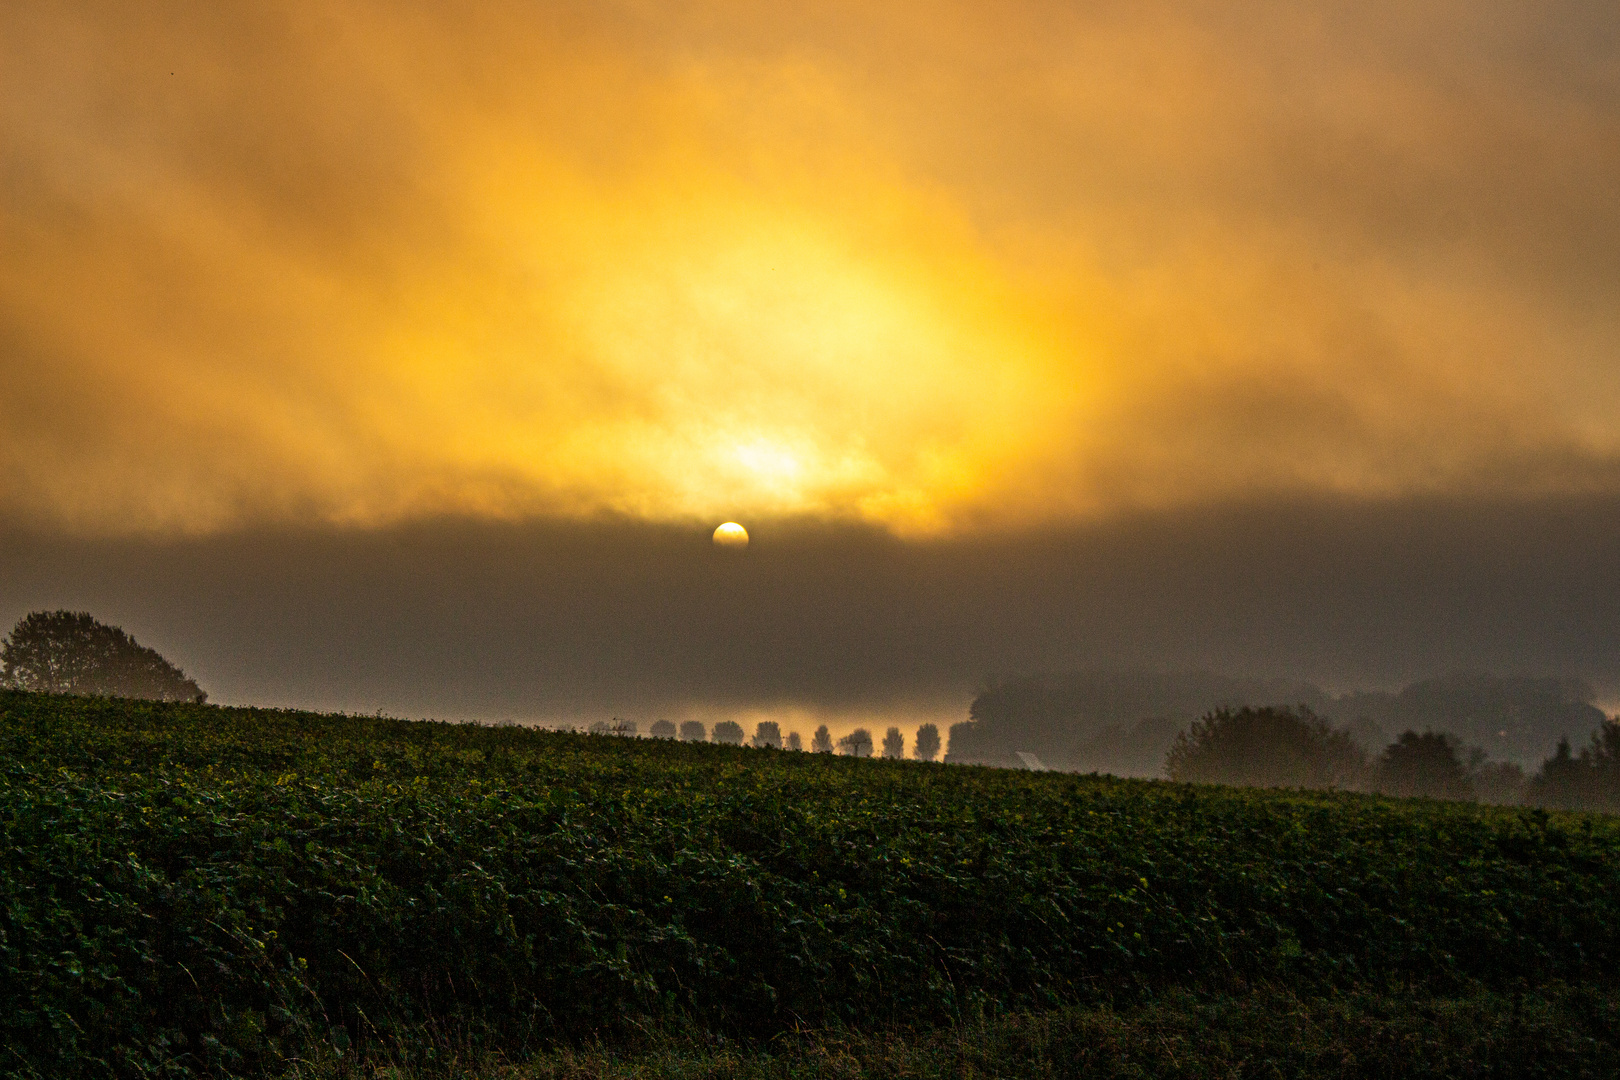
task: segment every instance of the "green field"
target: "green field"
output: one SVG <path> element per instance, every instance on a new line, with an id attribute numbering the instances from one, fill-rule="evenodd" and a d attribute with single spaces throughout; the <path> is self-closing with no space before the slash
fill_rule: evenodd
<path id="1" fill-rule="evenodd" d="M 471 1062 L 492 1075 L 506 1061 L 530 1075 L 1084 1075 L 1209 1075 L 1336 1075 L 1384 1075 L 1377 1062 L 1435 1062 L 1436 1075 L 1614 1073 L 1620 1015 L 1620 819 L 1338 794 L 1248 791 L 474 726 L 9 693 L 0 695 L 0 1070 L 48 1077 L 316 1073 L 395 1066 L 426 1075 Z"/>

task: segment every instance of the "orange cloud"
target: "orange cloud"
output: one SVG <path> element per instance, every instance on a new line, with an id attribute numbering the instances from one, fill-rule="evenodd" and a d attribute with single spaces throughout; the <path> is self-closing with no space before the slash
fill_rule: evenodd
<path id="1" fill-rule="evenodd" d="M 1383 496 L 1428 491 L 1613 489 L 1620 438 L 1620 326 L 1612 304 L 1620 215 L 1601 178 L 1620 171 L 1620 111 L 1611 72 L 1575 38 L 1544 44 L 1551 20 L 1493 23 L 1469 6 L 1319 9 L 1257 5 L 1241 20 L 1183 5 L 886 5 L 880 13 L 837 3 L 778 10 L 734 3 L 463 6 L 287 3 L 229 10 L 188 5 L 20 5 L 0 14 L 0 238 L 0 513 L 79 532 L 207 532 L 290 518 L 370 525 L 441 513 L 508 518 L 618 514 L 662 520 L 811 516 L 868 520 L 907 534 L 970 530 L 1291 491 Z"/>

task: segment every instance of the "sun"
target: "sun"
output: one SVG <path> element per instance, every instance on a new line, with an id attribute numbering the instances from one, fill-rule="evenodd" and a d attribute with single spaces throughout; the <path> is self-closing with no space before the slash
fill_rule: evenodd
<path id="1" fill-rule="evenodd" d="M 733 522 L 727 522 L 717 527 L 713 534 L 713 541 L 717 546 L 738 549 L 746 548 L 749 542 L 749 535 L 742 525 Z"/>

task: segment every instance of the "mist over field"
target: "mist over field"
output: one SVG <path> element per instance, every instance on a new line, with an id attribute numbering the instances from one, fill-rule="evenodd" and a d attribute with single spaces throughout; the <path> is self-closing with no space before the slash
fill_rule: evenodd
<path id="1" fill-rule="evenodd" d="M 0 620 L 9 624 L 33 607 L 86 608 L 160 649 L 220 701 L 330 708 L 401 715 L 585 724 L 619 715 L 645 727 L 658 717 L 788 718 L 807 738 L 814 721 L 847 728 L 963 722 L 975 693 L 995 679 L 1103 668 L 1191 671 L 1310 684 L 1326 695 L 1389 689 L 1458 671 L 1585 680 L 1605 703 L 1620 683 L 1620 582 L 1620 502 L 1582 498 L 1504 504 L 1458 502 L 1276 504 L 1154 515 L 1089 527 L 925 543 L 902 542 L 873 529 L 805 523 L 758 529 L 743 559 L 715 549 L 701 529 L 633 523 L 519 525 L 448 521 L 374 530 L 305 529 L 166 540 L 69 538 L 12 531 L 0 539 Z M 1298 692 L 1278 689 L 1275 703 L 1294 704 Z M 1149 701 L 1137 719 L 1165 714 Z"/>

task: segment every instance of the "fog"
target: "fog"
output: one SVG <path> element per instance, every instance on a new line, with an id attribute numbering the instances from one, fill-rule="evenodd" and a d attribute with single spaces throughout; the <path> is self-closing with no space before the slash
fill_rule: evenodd
<path id="1" fill-rule="evenodd" d="M 1585 678 L 1611 699 L 1620 681 L 1620 499 L 1563 498 L 1516 502 L 1276 503 L 1157 514 L 1046 532 L 925 542 L 901 541 L 873 528 L 807 522 L 757 528 L 746 552 L 717 550 L 703 528 L 628 522 L 512 524 L 449 520 L 380 529 L 280 529 L 171 540 L 89 539 L 12 530 L 0 539 L 0 623 L 39 608 L 87 609 L 181 664 L 218 701 L 462 718 L 587 723 L 617 714 L 646 726 L 656 716 L 794 716 L 791 726 L 963 720 L 974 691 L 991 678 L 1125 664 L 1310 681 L 1331 692 L 1385 687 L 1456 670 Z"/>

